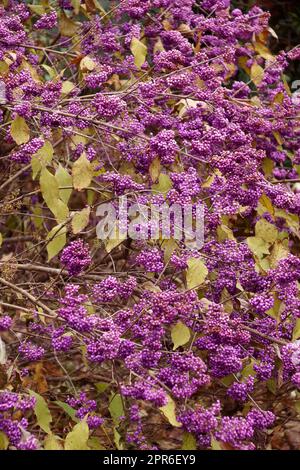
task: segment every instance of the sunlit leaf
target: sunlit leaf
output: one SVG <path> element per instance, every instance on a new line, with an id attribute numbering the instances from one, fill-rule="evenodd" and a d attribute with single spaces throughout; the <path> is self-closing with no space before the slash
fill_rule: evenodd
<path id="1" fill-rule="evenodd" d="M 171 332 L 171 336 L 173 343 L 173 350 L 175 350 L 179 347 L 184 345 L 189 342 L 191 336 L 189 328 L 183 323 L 180 320 L 176 325 L 172 327 Z"/>

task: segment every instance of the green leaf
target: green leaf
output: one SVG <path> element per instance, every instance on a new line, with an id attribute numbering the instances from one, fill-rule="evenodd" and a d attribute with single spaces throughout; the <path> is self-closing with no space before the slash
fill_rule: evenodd
<path id="1" fill-rule="evenodd" d="M 192 433 L 186 432 L 185 432 L 183 436 L 183 441 L 181 449 L 184 450 L 197 450 L 197 443 L 195 438 Z"/>
<path id="2" fill-rule="evenodd" d="M 175 403 L 171 397 L 169 395 L 167 404 L 162 407 L 159 408 L 160 410 L 164 415 L 172 426 L 177 427 L 181 427 L 182 425 L 181 423 L 177 421 L 175 412 L 176 410 Z"/>
<path id="3" fill-rule="evenodd" d="M 73 181 L 73 185 L 75 189 L 80 190 L 86 188 L 90 185 L 93 175 L 93 167 L 91 163 L 86 156 L 84 152 L 80 157 L 73 165 L 72 171 Z"/>
<path id="4" fill-rule="evenodd" d="M 0 450 L 6 450 L 8 448 L 9 442 L 8 438 L 7 438 L 6 434 L 1 431 L 0 432 Z"/>
<path id="5" fill-rule="evenodd" d="M 89 437 L 89 429 L 85 419 L 74 426 L 72 431 L 67 434 L 65 441 L 65 450 L 89 450 L 89 448 L 87 444 Z"/>
<path id="6" fill-rule="evenodd" d="M 71 226 L 72 224 L 72 229 L 74 234 L 78 234 L 79 233 L 88 225 L 90 213 L 90 207 L 86 207 L 80 211 L 75 213 L 72 219 Z"/>
<path id="7" fill-rule="evenodd" d="M 52 228 L 52 230 L 48 233 L 47 238 L 47 240 L 50 240 L 47 245 L 48 261 L 49 261 L 59 253 L 64 247 L 66 243 L 66 228 L 63 224 L 59 224 Z"/>
<path id="8" fill-rule="evenodd" d="M 52 421 L 52 417 L 47 404 L 45 400 L 42 396 L 35 392 L 31 390 L 30 389 L 29 394 L 34 397 L 35 397 L 36 401 L 35 408 L 34 406 L 34 411 L 37 419 L 37 423 L 43 431 L 47 433 L 47 434 L 51 434 L 50 424 Z"/>
<path id="9" fill-rule="evenodd" d="M 124 415 L 124 411 L 122 399 L 120 394 L 115 394 L 112 398 L 108 407 L 110 414 L 113 419 L 114 423 L 119 423 L 119 421 L 120 417 Z"/>
<path id="10" fill-rule="evenodd" d="M 95 386 L 97 390 L 100 394 L 105 392 L 110 385 L 109 383 L 103 382 L 98 382 L 94 384 L 96 385 Z"/>
<path id="11" fill-rule="evenodd" d="M 186 272 L 186 276 L 187 286 L 188 289 L 193 289 L 197 287 L 202 284 L 205 280 L 207 276 L 208 272 L 208 269 L 200 258 L 190 258 L 187 263 L 188 264 L 188 268 Z"/>
<path id="12" fill-rule="evenodd" d="M 263 218 L 256 223 L 255 228 L 255 233 L 256 237 L 259 237 L 265 241 L 269 243 L 273 243 L 277 240 L 278 236 L 278 231 L 276 227 Z"/>
<path id="13" fill-rule="evenodd" d="M 179 347 L 184 345 L 189 342 L 191 336 L 189 328 L 183 323 L 180 320 L 176 325 L 172 327 L 171 332 L 171 336 L 173 343 L 173 350 L 175 350 Z"/>
<path id="14" fill-rule="evenodd" d="M 66 414 L 75 422 L 79 422 L 80 420 L 75 416 L 76 414 L 76 410 L 66 403 L 63 402 L 58 400 L 59 401 L 55 401 L 55 405 L 56 404 L 65 411 Z"/>
<path id="15" fill-rule="evenodd" d="M 70 187 L 66 189 L 59 189 L 59 196 L 62 201 L 66 204 L 68 204 L 72 191 L 73 182 L 72 177 L 66 169 L 60 164 L 59 165 L 55 173 L 55 177 L 57 181 L 59 188 L 61 188 Z"/>
<path id="16" fill-rule="evenodd" d="M 62 440 L 57 436 L 52 434 L 48 434 L 50 435 L 47 435 L 44 441 L 44 450 L 63 450 L 63 447 L 60 441 Z"/>
<path id="17" fill-rule="evenodd" d="M 133 37 L 131 41 L 130 49 L 134 57 L 134 63 L 139 70 L 144 63 L 146 58 L 147 52 L 147 47 L 138 39 L 134 37 Z"/>
<path id="18" fill-rule="evenodd" d="M 28 127 L 24 118 L 18 115 L 16 117 L 11 124 L 10 133 L 15 142 L 19 145 L 24 144 L 28 142 L 30 138 L 30 131 Z"/>

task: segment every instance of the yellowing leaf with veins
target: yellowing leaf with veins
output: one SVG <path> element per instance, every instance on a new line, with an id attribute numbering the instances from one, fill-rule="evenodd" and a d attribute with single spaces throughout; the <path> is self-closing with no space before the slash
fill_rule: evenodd
<path id="1" fill-rule="evenodd" d="M 52 417 L 47 404 L 45 400 L 42 396 L 35 392 L 31 390 L 29 391 L 30 395 L 34 397 L 36 401 L 36 403 L 34 407 L 34 411 L 37 419 L 37 423 L 43 431 L 47 433 L 47 434 L 51 434 L 50 424 L 52 421 Z"/>
<path id="2" fill-rule="evenodd" d="M 256 86 L 260 85 L 264 77 L 264 70 L 261 66 L 256 63 L 254 63 L 251 68 L 250 73 L 250 75 L 251 79 Z"/>
<path id="3" fill-rule="evenodd" d="M 259 237 L 269 243 L 273 243 L 277 240 L 278 236 L 278 231 L 276 227 L 265 219 L 263 218 L 262 218 L 256 223 L 255 228 L 255 233 L 256 237 Z"/>
<path id="4" fill-rule="evenodd" d="M 147 47 L 138 39 L 134 37 L 133 37 L 131 41 L 130 49 L 134 57 L 134 62 L 137 68 L 141 68 L 145 61 L 147 53 Z"/>
<path id="5" fill-rule="evenodd" d="M 266 241 L 259 237 L 255 236 L 256 237 L 248 237 L 247 239 L 247 243 L 249 247 L 253 254 L 259 258 L 262 258 L 264 254 L 269 254 L 269 245 Z"/>
<path id="6" fill-rule="evenodd" d="M 84 152 L 78 160 L 74 162 L 72 170 L 73 181 L 73 185 L 75 189 L 80 190 L 86 188 L 90 185 L 93 175 L 93 167 L 91 163 L 86 156 Z"/>
<path id="7" fill-rule="evenodd" d="M 87 444 L 87 442 L 89 438 L 89 429 L 87 424 L 85 420 L 80 422 L 74 426 L 72 431 L 67 434 L 65 441 L 65 450 L 89 450 L 89 448 Z"/>
<path id="8" fill-rule="evenodd" d="M 15 142 L 19 145 L 24 144 L 28 142 L 30 138 L 30 132 L 29 127 L 28 127 L 24 118 L 18 115 L 17 115 L 15 119 L 13 121 L 10 128 L 10 133 Z"/>
<path id="9" fill-rule="evenodd" d="M 189 342 L 191 336 L 189 328 L 183 323 L 180 320 L 177 324 L 172 327 L 171 332 L 171 336 L 173 343 L 173 350 L 175 350 L 179 347 L 184 345 Z"/>
<path id="10" fill-rule="evenodd" d="M 35 179 L 38 173 L 46 166 L 51 163 L 53 156 L 54 152 L 52 144 L 48 141 L 45 141 L 43 146 L 32 156 L 31 161 L 32 171 L 33 175 L 32 175 L 34 180 Z"/>
<path id="11" fill-rule="evenodd" d="M 71 226 L 72 224 L 72 229 L 74 234 L 78 234 L 79 233 L 88 225 L 90 213 L 90 207 L 87 207 L 78 212 L 75 213 L 72 219 Z"/>
<path id="12" fill-rule="evenodd" d="M 187 286 L 188 289 L 193 289 L 198 287 L 204 282 L 206 278 L 208 273 L 208 269 L 200 258 L 190 258 L 187 263 L 188 264 L 188 268 L 186 272 L 186 276 Z"/>
<path id="13" fill-rule="evenodd" d="M 52 434 L 48 434 L 50 435 L 47 435 L 44 441 L 44 450 L 50 450 L 48 451 L 59 450 L 63 450 L 63 447 L 61 443 L 61 439 L 59 437 Z"/>
<path id="14" fill-rule="evenodd" d="M 81 60 L 80 65 L 80 69 L 83 71 L 90 71 L 94 70 L 97 64 L 96 63 L 91 57 L 87 56 L 86 56 Z"/>
<path id="15" fill-rule="evenodd" d="M 175 403 L 171 397 L 169 395 L 167 404 L 162 407 L 159 408 L 160 410 L 164 415 L 172 426 L 177 427 L 181 427 L 182 425 L 181 423 L 177 421 L 176 414 L 175 415 L 176 408 Z"/>
<path id="16" fill-rule="evenodd" d="M 67 169 L 63 167 L 60 163 L 55 173 L 55 177 L 58 183 L 59 189 L 59 196 L 62 201 L 66 204 L 67 204 L 71 195 L 72 191 L 73 182 L 72 177 L 69 173 Z"/>
<path id="17" fill-rule="evenodd" d="M 47 237 L 47 241 L 50 240 L 47 244 L 48 260 L 49 261 L 61 251 L 64 247 L 66 243 L 66 227 L 61 224 L 59 224 L 52 228 L 52 230 L 48 233 Z"/>

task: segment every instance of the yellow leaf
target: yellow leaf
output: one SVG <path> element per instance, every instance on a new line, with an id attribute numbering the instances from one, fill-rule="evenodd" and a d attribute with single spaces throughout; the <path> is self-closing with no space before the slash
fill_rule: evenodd
<path id="1" fill-rule="evenodd" d="M 78 234 L 79 233 L 88 225 L 90 213 L 90 207 L 86 207 L 80 211 L 75 213 L 72 219 L 71 226 L 72 224 L 72 229 L 74 234 Z"/>
<path id="2" fill-rule="evenodd" d="M 43 431 L 47 433 L 47 434 L 51 434 L 50 424 L 52 421 L 52 417 L 47 404 L 45 400 L 42 396 L 35 392 L 31 390 L 29 392 L 31 396 L 35 397 L 36 403 L 34 409 L 35 414 L 37 419 L 37 423 Z"/>
<path id="3" fill-rule="evenodd" d="M 62 36 L 71 37 L 75 34 L 77 30 L 77 26 L 75 22 L 74 22 L 70 19 L 63 13 L 62 13 L 60 18 L 59 25 L 59 29 Z"/>
<path id="4" fill-rule="evenodd" d="M 147 48 L 141 41 L 134 37 L 133 37 L 131 41 L 131 44 L 130 49 L 134 57 L 134 62 L 137 68 L 141 68 L 145 61 L 147 53 Z"/>
<path id="5" fill-rule="evenodd" d="M 162 173 L 159 175 L 159 179 L 157 184 L 152 185 L 152 191 L 155 193 L 160 193 L 164 194 L 168 192 L 172 187 L 172 183 L 171 180 L 167 174 Z"/>
<path id="6" fill-rule="evenodd" d="M 282 242 L 278 241 L 276 241 L 274 245 L 270 257 L 269 255 L 270 267 L 273 269 L 277 267 L 279 261 L 287 257 L 289 253 L 288 247 L 285 246 Z"/>
<path id="7" fill-rule="evenodd" d="M 161 246 L 164 252 L 164 262 L 167 263 L 168 263 L 173 253 L 178 246 L 178 245 L 177 241 L 171 238 L 169 239 L 164 239 Z"/>
<path id="8" fill-rule="evenodd" d="M 293 330 L 293 334 L 292 339 L 294 341 L 298 340 L 300 337 L 300 318 L 297 318 L 295 326 Z"/>
<path id="9" fill-rule="evenodd" d="M 24 144 L 28 142 L 30 138 L 30 131 L 26 123 L 24 118 L 18 115 L 16 117 L 11 124 L 10 133 L 15 142 L 19 145 Z"/>
<path id="10" fill-rule="evenodd" d="M 181 449 L 184 450 L 197 450 L 197 442 L 195 438 L 192 433 L 185 432 L 183 436 L 183 441 Z"/>
<path id="11" fill-rule="evenodd" d="M 105 248 L 107 252 L 108 253 L 109 253 L 115 248 L 123 242 L 127 237 L 125 233 L 123 233 L 119 234 L 119 232 L 116 228 L 115 238 L 109 238 L 106 240 L 105 241 Z"/>
<path id="12" fill-rule="evenodd" d="M 48 234 L 46 239 L 50 241 L 47 243 L 48 261 L 49 261 L 61 251 L 64 247 L 66 243 L 66 227 L 61 224 L 59 224 L 52 228 L 52 229 Z"/>
<path id="13" fill-rule="evenodd" d="M 1 248 L 3 241 L 3 237 L 1 232 L 0 234 L 0 246 Z"/>
<path id="14" fill-rule="evenodd" d="M 44 5 L 37 5 L 29 4 L 28 7 L 32 11 L 40 16 L 46 13 L 46 10 Z"/>
<path id="15" fill-rule="evenodd" d="M 40 186 L 44 201 L 45 201 L 48 207 L 54 215 L 58 223 L 65 221 L 69 215 L 69 210 L 66 204 L 59 197 L 59 189 L 58 182 L 55 176 L 50 173 L 47 168 L 43 168 L 41 172 L 40 181 Z"/>
<path id="16" fill-rule="evenodd" d="M 81 4 L 81 0 L 71 0 L 71 3 L 74 9 L 74 13 L 77 15 L 79 13 Z"/>
<path id="17" fill-rule="evenodd" d="M 269 243 L 273 243 L 277 240 L 278 236 L 278 231 L 276 227 L 265 219 L 263 218 L 262 218 L 256 223 L 255 228 L 255 233 L 256 237 L 260 237 L 261 238 L 265 241 Z"/>
<path id="18" fill-rule="evenodd" d="M 264 77 L 264 70 L 261 66 L 256 63 L 255 63 L 251 66 L 250 75 L 251 79 L 256 86 L 260 85 Z"/>
<path id="19" fill-rule="evenodd" d="M 80 422 L 74 426 L 72 431 L 67 434 L 65 441 L 65 450 L 89 450 L 89 448 L 87 444 L 87 442 L 89 438 L 89 429 L 87 424 L 85 420 Z"/>
<path id="20" fill-rule="evenodd" d="M 175 413 L 176 410 L 175 403 L 171 397 L 169 395 L 167 404 L 162 407 L 159 408 L 160 410 L 168 420 L 171 425 L 175 427 L 180 427 L 182 426 L 180 422 L 177 421 Z"/>
<path id="21" fill-rule="evenodd" d="M 0 432 L 0 450 L 6 450 L 8 448 L 9 442 L 8 438 L 7 438 L 6 434 L 1 431 Z"/>
<path id="22" fill-rule="evenodd" d="M 235 240 L 235 238 L 231 229 L 225 225 L 223 224 L 221 224 L 221 225 L 217 227 L 217 230 L 218 240 L 221 242 L 227 239 Z"/>
<path id="23" fill-rule="evenodd" d="M 269 197 L 264 194 L 263 193 L 259 200 L 259 205 L 263 206 L 258 210 L 259 215 L 261 215 L 265 212 L 267 211 L 268 212 L 272 215 L 274 215 L 274 207 Z"/>
<path id="24" fill-rule="evenodd" d="M 73 182 L 72 177 L 67 170 L 60 164 L 59 165 L 55 173 L 55 177 L 58 183 L 59 189 L 59 196 L 62 201 L 66 204 L 67 204 L 71 195 L 72 191 Z"/>
<path id="25" fill-rule="evenodd" d="M 247 239 L 247 243 L 249 247 L 253 254 L 259 258 L 263 258 L 264 253 L 265 254 L 269 254 L 269 245 L 266 241 L 259 237 L 255 236 L 256 237 L 248 237 Z"/>
<path id="26" fill-rule="evenodd" d="M 86 156 L 84 152 L 80 157 L 73 165 L 72 171 L 73 181 L 73 185 L 75 189 L 80 190 L 86 188 L 90 185 L 93 175 L 93 167 L 91 163 Z"/>
<path id="27" fill-rule="evenodd" d="M 48 434 L 50 435 L 47 435 L 44 441 L 44 450 L 50 450 L 48 451 L 59 450 L 63 450 L 63 447 L 61 443 L 60 444 L 60 439 L 59 437 L 52 434 Z"/>
<path id="28" fill-rule="evenodd" d="M 189 342 L 191 336 L 189 328 L 183 323 L 180 320 L 176 325 L 172 327 L 171 332 L 171 336 L 173 343 L 173 350 L 175 350 L 179 347 L 184 345 Z"/>
<path id="29" fill-rule="evenodd" d="M 81 60 L 80 65 L 80 70 L 85 72 L 86 71 L 93 71 L 95 68 L 97 64 L 95 62 L 91 57 L 87 56 L 86 56 Z"/>
<path id="30" fill-rule="evenodd" d="M 283 144 L 283 140 L 281 136 L 278 131 L 273 131 L 273 134 L 278 144 L 278 145 L 282 146 Z"/>
<path id="31" fill-rule="evenodd" d="M 44 167 L 50 163 L 51 163 L 53 156 L 54 151 L 52 145 L 49 141 L 45 141 L 44 145 L 33 155 L 31 161 L 32 170 L 33 176 L 32 174 L 33 179 L 35 179 L 37 175 L 41 170 Z"/>
<path id="32" fill-rule="evenodd" d="M 255 51 L 262 57 L 266 60 L 274 60 L 274 56 L 273 55 L 267 47 L 263 44 L 259 42 L 255 42 L 254 45 Z"/>
<path id="33" fill-rule="evenodd" d="M 160 159 L 159 158 L 155 158 L 151 163 L 150 168 L 149 166 L 149 171 L 151 178 L 151 179 L 154 183 L 159 178 L 161 167 Z"/>
<path id="34" fill-rule="evenodd" d="M 40 181 L 40 185 L 41 191 L 43 198 L 47 205 L 50 209 L 55 206 L 56 203 L 59 198 L 59 188 L 58 183 L 54 175 L 51 174 L 47 168 L 43 168 L 41 172 Z"/>
<path id="35" fill-rule="evenodd" d="M 62 83 L 62 89 L 61 91 L 64 96 L 69 94 L 70 93 L 75 90 L 76 86 L 75 84 L 68 80 L 67 80 Z"/>
<path id="36" fill-rule="evenodd" d="M 188 289 L 192 289 L 196 288 L 204 282 L 206 278 L 208 273 L 208 269 L 200 258 L 190 258 L 187 263 L 188 264 L 188 268 L 186 272 L 186 276 L 187 286 Z"/>

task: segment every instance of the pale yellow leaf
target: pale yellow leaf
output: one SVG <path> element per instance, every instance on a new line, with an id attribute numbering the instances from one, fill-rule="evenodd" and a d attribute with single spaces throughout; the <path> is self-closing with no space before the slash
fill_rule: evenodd
<path id="1" fill-rule="evenodd" d="M 24 144 L 28 142 L 30 138 L 30 132 L 29 127 L 28 127 L 24 118 L 18 115 L 17 115 L 15 119 L 13 121 L 10 128 L 10 133 L 15 142 L 19 145 Z"/>

